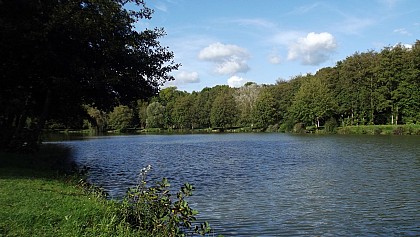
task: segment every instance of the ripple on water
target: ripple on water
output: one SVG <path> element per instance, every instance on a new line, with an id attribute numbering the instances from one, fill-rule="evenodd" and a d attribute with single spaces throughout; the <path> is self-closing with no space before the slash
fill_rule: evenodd
<path id="1" fill-rule="evenodd" d="M 229 236 L 420 236 L 420 148 L 419 137 L 351 136 L 296 136 L 284 134 L 227 134 L 221 135 L 120 136 L 78 141 L 61 142 L 73 148 L 76 162 L 91 167 L 90 178 L 94 183 L 101 185 L 115 198 L 121 197 L 127 188 L 135 184 L 140 169 L 151 163 L 153 169 L 149 176 L 150 180 L 156 181 L 168 176 L 173 188 L 178 189 L 184 181 L 192 183 L 196 189 L 190 200 L 191 205 L 200 211 L 199 217 L 210 222 L 217 232 Z"/>

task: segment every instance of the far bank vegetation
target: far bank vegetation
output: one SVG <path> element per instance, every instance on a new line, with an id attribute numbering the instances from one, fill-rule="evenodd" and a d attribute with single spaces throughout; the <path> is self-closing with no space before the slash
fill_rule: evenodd
<path id="1" fill-rule="evenodd" d="M 410 49 L 401 45 L 387 47 L 378 52 L 374 51 L 358 52 L 337 63 L 334 67 L 322 68 L 315 74 L 300 75 L 286 81 L 280 79 L 273 85 L 260 85 L 250 82 L 239 88 L 232 88 L 222 85 L 191 93 L 178 90 L 175 86 L 163 89 L 149 101 L 140 100 L 130 106 L 121 105 L 108 112 L 101 111 L 92 106 L 86 106 L 90 119 L 74 127 L 90 128 L 101 132 L 109 130 L 120 131 L 140 130 L 156 132 L 163 131 L 187 131 L 191 130 L 208 131 L 253 131 L 334 133 L 387 134 L 420 134 L 420 41 L 417 40 Z M 50 128 L 69 128 L 56 121 L 51 121 Z"/>

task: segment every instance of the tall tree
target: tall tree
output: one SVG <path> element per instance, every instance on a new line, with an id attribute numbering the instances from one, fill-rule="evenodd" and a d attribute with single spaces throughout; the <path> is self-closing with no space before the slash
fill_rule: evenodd
<path id="1" fill-rule="evenodd" d="M 187 94 L 187 92 L 178 90 L 177 87 L 171 86 L 173 87 L 168 87 L 163 89 L 160 91 L 158 96 L 156 99 L 159 103 L 165 107 L 164 122 L 164 126 L 167 128 L 172 128 L 174 125 L 174 121 L 172 117 L 175 102 L 178 98 L 183 96 Z"/>
<path id="2" fill-rule="evenodd" d="M 420 123 L 420 40 L 417 40 L 410 50 L 406 50 L 405 56 L 405 60 L 408 65 L 407 70 L 405 74 L 405 80 L 402 81 L 397 88 L 399 97 L 400 97 L 398 104 L 402 118 L 402 122 L 410 124 L 416 123 Z"/>
<path id="3" fill-rule="evenodd" d="M 377 53 L 372 51 L 364 53 L 356 53 L 351 56 L 346 58 L 343 62 L 339 62 L 337 66 L 339 75 L 339 84 L 335 89 L 335 94 L 337 97 L 340 110 L 339 112 L 343 121 L 346 120 L 349 125 L 368 124 L 373 124 L 381 119 L 376 117 L 376 116 L 384 110 L 388 103 L 384 96 L 383 88 L 378 80 L 378 75 L 379 59 Z"/>
<path id="4" fill-rule="evenodd" d="M 290 130 L 292 129 L 295 122 L 292 113 L 290 113 L 290 108 L 293 102 L 295 95 L 299 90 L 302 84 L 307 78 L 306 76 L 300 75 L 293 78 L 288 81 L 278 80 L 272 89 L 272 93 L 277 102 L 277 114 L 279 122 L 285 124 L 285 129 Z"/>
<path id="5" fill-rule="evenodd" d="M 401 90 L 398 90 L 399 85 L 403 83 L 409 79 L 407 74 L 409 65 L 405 60 L 405 56 L 407 49 L 401 45 L 397 45 L 393 47 L 387 47 L 381 51 L 380 58 L 381 63 L 380 66 L 379 79 L 384 87 L 383 94 L 386 96 L 388 113 L 390 116 L 390 124 L 398 124 L 401 107 L 402 106 L 401 101 L 402 97 Z"/>
<path id="6" fill-rule="evenodd" d="M 333 115 L 336 108 L 336 104 L 331 92 L 328 87 L 325 81 L 318 77 L 314 76 L 308 76 L 309 79 L 304 82 L 295 96 L 292 106 L 290 107 L 290 111 L 294 116 L 296 122 L 302 122 L 307 125 L 312 124 L 318 127 L 320 126 L 321 122 L 329 118 Z"/>
<path id="7" fill-rule="evenodd" d="M 147 108 L 147 115 L 146 126 L 149 128 L 163 128 L 164 126 L 165 121 L 164 120 L 165 111 L 165 107 L 158 102 L 153 102 L 149 104 Z"/>
<path id="8" fill-rule="evenodd" d="M 110 127 L 113 129 L 115 129 L 123 132 L 129 128 L 133 120 L 133 110 L 128 107 L 128 106 L 121 105 L 119 106 L 114 107 L 113 111 L 109 114 L 109 118 L 108 122 Z"/>
<path id="9" fill-rule="evenodd" d="M 212 126 L 224 129 L 234 126 L 236 123 L 238 111 L 237 109 L 235 100 L 231 89 L 224 89 L 223 92 L 218 94 L 213 103 L 210 116 Z"/>
<path id="10" fill-rule="evenodd" d="M 106 113 L 105 112 L 93 107 L 89 106 L 85 106 L 85 108 L 88 114 L 87 118 L 90 124 L 91 128 L 93 128 L 94 132 L 97 134 L 99 134 L 105 132 L 108 126 L 108 118 Z"/>
<path id="11" fill-rule="evenodd" d="M 194 128 L 193 125 L 193 100 L 192 102 L 193 96 L 188 94 L 181 97 L 179 97 L 175 100 L 172 112 L 172 119 L 174 126 L 181 129 L 188 128 Z"/>
<path id="12" fill-rule="evenodd" d="M 140 128 L 144 128 L 146 127 L 147 117 L 147 110 L 148 104 L 147 102 L 142 100 L 138 100 L 137 103 L 137 108 Z"/>
<path id="13" fill-rule="evenodd" d="M 239 123 L 243 126 L 251 126 L 253 121 L 252 114 L 256 102 L 260 91 L 260 87 L 255 83 L 250 82 L 248 83 L 236 90 L 235 94 L 234 94 L 238 109 L 240 114 L 239 117 Z"/>
<path id="14" fill-rule="evenodd" d="M 268 129 L 266 128 L 270 125 L 274 125 L 278 120 L 278 112 L 277 108 L 278 108 L 277 102 L 271 92 L 270 88 L 264 88 L 259 94 L 259 95 L 255 103 L 255 105 L 252 111 L 253 124 L 257 128 Z"/>
<path id="15" fill-rule="evenodd" d="M 108 111 L 118 104 L 128 104 L 139 99 L 145 99 L 156 94 L 159 86 L 168 80 L 174 79 L 168 74 L 180 66 L 172 61 L 174 55 L 165 47 L 161 46 L 158 40 L 166 34 L 162 28 L 148 29 L 140 32 L 133 28 L 137 20 L 150 19 L 153 11 L 145 6 L 143 0 L 98 0 L 90 1 L 70 0 L 66 1 L 54 0 L 20 0 L 16 1 L 0 1 L 0 72 L 0 96 L 0 147 L 12 149 L 37 147 L 40 133 L 47 119 L 66 119 L 68 115 L 84 113 L 83 104 L 91 105 L 101 110 Z M 136 8 L 138 10 L 126 10 L 126 4 Z"/>
<path id="16" fill-rule="evenodd" d="M 210 88 L 204 88 L 197 96 L 194 103 L 195 118 L 196 124 L 197 122 L 197 127 L 202 128 L 209 128 L 211 127 L 210 114 L 211 114 L 212 102 Z"/>
<path id="17" fill-rule="evenodd" d="M 390 120 L 390 124 L 397 124 L 401 121 L 402 117 L 400 116 L 402 111 L 407 111 L 407 108 L 410 106 L 407 99 L 411 96 L 406 93 L 414 92 L 416 94 L 417 90 L 411 87 L 416 85 L 416 76 L 412 77 L 415 72 L 410 69 L 414 69 L 411 64 L 410 53 L 411 50 L 406 48 L 402 45 L 397 45 L 393 47 L 387 47 L 381 51 L 380 56 L 380 62 L 381 60 L 379 78 L 384 87 L 383 93 L 386 97 L 387 101 L 387 108 L 389 112 Z"/>

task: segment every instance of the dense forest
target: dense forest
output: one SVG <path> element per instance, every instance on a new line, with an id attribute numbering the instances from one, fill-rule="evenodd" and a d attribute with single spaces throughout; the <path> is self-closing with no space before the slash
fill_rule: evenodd
<path id="1" fill-rule="evenodd" d="M 380 52 L 370 51 L 361 53 L 357 52 L 341 61 L 337 62 L 335 66 L 321 69 L 313 75 L 309 74 L 297 76 L 289 80 L 279 80 L 273 85 L 260 85 L 253 83 L 248 83 L 239 88 L 233 88 L 223 85 L 203 89 L 202 91 L 189 93 L 173 87 L 163 89 L 149 101 L 140 100 L 130 106 L 124 105 L 115 106 L 109 113 L 100 110 L 94 106 L 86 106 L 88 113 L 95 121 L 95 128 L 103 131 L 107 129 L 124 130 L 128 128 L 153 128 L 176 129 L 215 128 L 221 129 L 242 128 L 276 131 L 289 131 L 297 124 L 304 127 L 311 126 L 316 129 L 327 125 L 331 126 L 401 124 L 418 124 L 420 120 L 420 43 L 418 39 L 410 48 L 400 45 L 384 48 Z"/>

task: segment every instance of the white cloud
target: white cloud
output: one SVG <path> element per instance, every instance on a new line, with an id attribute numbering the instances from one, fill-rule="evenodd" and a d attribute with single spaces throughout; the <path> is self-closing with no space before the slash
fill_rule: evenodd
<path id="1" fill-rule="evenodd" d="M 180 71 L 178 74 L 174 75 L 175 80 L 169 81 L 165 83 L 164 87 L 176 86 L 194 83 L 199 83 L 200 81 L 199 74 L 196 72 L 194 72 Z"/>
<path id="2" fill-rule="evenodd" d="M 318 65 L 324 62 L 329 59 L 330 55 L 334 52 L 337 46 L 335 39 L 330 33 L 326 32 L 321 33 L 317 34 L 318 33 L 311 32 L 305 37 L 298 38 L 297 41 L 289 46 L 288 56 L 287 59 L 290 60 L 299 60 L 302 64 L 307 65 Z"/>
<path id="3" fill-rule="evenodd" d="M 279 56 L 275 55 L 270 55 L 269 58 L 269 62 L 272 64 L 280 64 L 281 62 L 281 58 Z"/>
<path id="4" fill-rule="evenodd" d="M 230 57 L 248 57 L 248 54 L 246 50 L 236 45 L 232 45 L 224 44 L 223 44 L 219 42 L 212 44 L 205 48 L 200 51 L 198 56 L 200 60 L 217 61 L 223 60 Z"/>
<path id="5" fill-rule="evenodd" d="M 210 61 L 216 63 L 216 67 L 215 72 L 222 75 L 232 75 L 239 72 L 246 72 L 249 70 L 249 66 L 247 64 L 247 60 L 249 57 L 247 50 L 236 45 L 223 44 L 219 42 L 210 45 L 206 47 L 199 52 L 198 58 L 205 61 Z"/>
<path id="6" fill-rule="evenodd" d="M 191 72 L 181 71 L 175 76 L 175 80 L 179 80 L 180 82 L 187 83 L 196 83 L 200 82 L 199 75 L 197 72 Z"/>
<path id="7" fill-rule="evenodd" d="M 241 72 L 246 72 L 249 70 L 249 66 L 245 63 L 247 62 L 243 60 L 233 59 L 235 60 L 228 60 L 218 64 L 215 70 L 216 72 L 217 73 L 223 75 L 230 75 Z"/>
<path id="8" fill-rule="evenodd" d="M 247 80 L 241 77 L 239 77 L 235 75 L 235 76 L 230 77 L 227 82 L 230 87 L 240 87 L 244 85 L 247 81 Z"/>
<path id="9" fill-rule="evenodd" d="M 404 28 L 398 28 L 400 29 L 396 29 L 392 32 L 404 35 L 409 35 L 407 36 L 412 35 Z"/>

